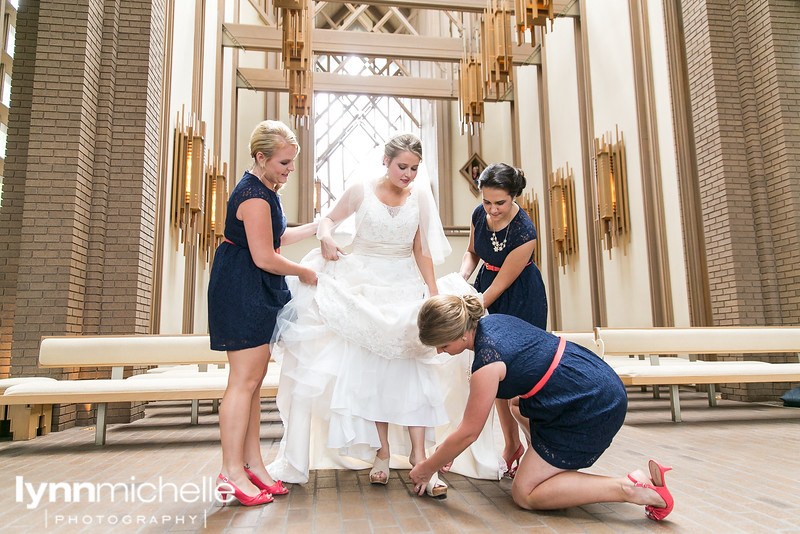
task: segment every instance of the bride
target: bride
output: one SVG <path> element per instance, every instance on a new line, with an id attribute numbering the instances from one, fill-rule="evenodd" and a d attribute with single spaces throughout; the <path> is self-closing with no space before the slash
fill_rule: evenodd
<path id="1" fill-rule="evenodd" d="M 319 226 L 320 249 L 310 252 L 301 262 L 318 272 L 318 285 L 314 288 L 296 284 L 292 289 L 293 298 L 277 319 L 275 356 L 282 364 L 277 403 L 285 429 L 277 457 L 267 470 L 273 478 L 296 483 L 307 482 L 309 469 L 366 468 L 371 461 L 370 481 L 375 484 L 387 484 L 391 466 L 408 468 L 426 459 L 426 449 L 435 444 L 437 431 L 443 437 L 457 425 L 468 394 L 467 373 L 469 362 L 445 360 L 419 342 L 415 318 L 425 298 L 438 294 L 433 264 L 442 262 L 450 250 L 428 185 L 415 182 L 422 156 L 421 142 L 415 135 L 403 134 L 391 138 L 384 149 L 385 176 L 349 187 Z M 454 463 L 452 471 L 484 478 L 499 478 L 498 457 L 494 452 L 490 423 L 486 426 L 483 439 Z M 353 215 L 356 221 L 351 253 L 345 253 L 346 240 L 334 240 L 333 228 Z M 448 487 L 439 480 L 428 485 L 430 495 L 444 495 Z M 408 427 L 407 438 L 397 427 Z"/>

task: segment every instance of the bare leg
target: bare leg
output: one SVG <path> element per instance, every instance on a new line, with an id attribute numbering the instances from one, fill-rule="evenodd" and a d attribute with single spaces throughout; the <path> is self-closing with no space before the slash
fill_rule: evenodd
<path id="1" fill-rule="evenodd" d="M 376 453 L 377 458 L 384 460 L 389 458 L 390 454 L 390 448 L 388 438 L 388 422 L 376 422 L 376 427 L 379 438 L 381 444 L 381 448 Z M 381 471 L 371 474 L 371 479 L 375 481 L 382 481 L 386 480 L 389 474 Z"/>
<path id="2" fill-rule="evenodd" d="M 423 461 L 426 459 L 425 446 L 425 435 L 426 427 L 408 427 L 408 430 L 411 442 L 411 452 L 409 458 L 409 462 L 413 465 Z"/>
<path id="3" fill-rule="evenodd" d="M 664 507 L 666 503 L 654 490 L 635 487 L 634 483 L 626 477 L 619 478 L 593 475 L 573 470 L 564 470 L 552 466 L 540 457 L 533 448 L 529 448 L 524 455 L 519 469 L 512 485 L 512 496 L 515 502 L 523 508 L 531 510 L 551 510 L 604 502 L 628 502 L 636 504 Z M 630 473 L 637 481 L 649 481 L 649 476 L 640 470 Z"/>
<path id="4" fill-rule="evenodd" d="M 245 443 L 250 429 L 253 412 L 253 401 L 254 395 L 259 398 L 259 413 L 254 432 L 258 435 L 260 423 L 260 389 L 269 356 L 269 345 L 262 346 L 238 351 L 228 351 L 228 358 L 230 365 L 228 384 L 219 409 L 220 438 L 222 449 L 222 472 L 236 487 L 249 496 L 259 495 L 260 491 L 250 480 L 244 470 L 245 458 Z"/>
<path id="5" fill-rule="evenodd" d="M 260 443 L 261 404 L 260 387 L 254 390 L 250 408 L 251 409 L 244 445 L 244 455 L 245 465 L 261 482 L 271 486 L 275 481 L 271 478 L 266 470 L 263 460 Z M 267 371 L 269 357 L 260 377 L 262 381 Z"/>
<path id="6" fill-rule="evenodd" d="M 530 423 L 529 419 L 522 415 L 519 408 L 519 397 L 517 397 L 508 401 L 510 412 L 516 422 L 523 431 L 528 445 L 531 443 L 530 428 Z"/>
<path id="7" fill-rule="evenodd" d="M 510 401 L 505 399 L 495 399 L 495 405 L 504 439 L 504 448 L 502 454 L 504 461 L 508 464 L 510 460 L 518 450 L 521 443 L 518 424 L 512 415 L 510 407 Z"/>
<path id="8" fill-rule="evenodd" d="M 409 462 L 413 466 L 426 459 L 425 444 L 425 437 L 426 427 L 408 427 L 409 434 L 412 446 L 411 453 L 409 457 Z M 446 493 L 446 484 L 439 482 L 437 477 L 436 487 L 441 488 L 440 492 L 442 495 Z"/>

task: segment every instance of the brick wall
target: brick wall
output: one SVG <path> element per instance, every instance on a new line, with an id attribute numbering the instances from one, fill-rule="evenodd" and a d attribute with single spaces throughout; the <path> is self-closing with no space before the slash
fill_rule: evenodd
<path id="1" fill-rule="evenodd" d="M 48 374 L 61 378 L 88 378 L 108 375 L 98 369 L 42 370 L 37 368 L 38 346 L 42 335 L 148 333 L 152 283 L 158 151 L 158 128 L 163 52 L 163 3 L 135 0 L 42 0 L 22 3 L 16 40 L 23 45 L 20 74 L 15 63 L 7 181 L 13 187 L 11 211 L 3 210 L 3 229 L 18 228 L 19 241 L 12 240 L 2 264 L 4 285 L 0 286 L 5 328 L 0 334 L 0 366 L 6 361 L 11 376 Z M 90 423 L 94 414 L 90 406 L 62 407 L 54 411 L 54 427 L 62 428 L 76 423 Z M 141 405 L 126 404 L 109 411 L 110 421 L 127 421 L 144 415 Z M 12 247 L 18 246 L 19 265 L 12 265 Z M 12 304 L 8 333 L 6 303 Z M 23 90 L 29 98 L 17 98 Z"/>
<path id="2" fill-rule="evenodd" d="M 30 133 L 30 109 L 34 83 L 39 3 L 34 0 L 21 3 L 17 17 L 15 55 L 13 69 L 13 82 L 11 96 L 12 105 L 9 111 L 9 122 L 2 205 L 0 212 L 0 270 L 0 354 L 0 377 L 11 376 L 11 351 L 15 313 L 20 250 L 20 231 L 25 194 L 25 176 L 28 163 L 27 150 Z M 14 377 L 23 374 L 14 369 Z"/>
<path id="3" fill-rule="evenodd" d="M 792 0 L 774 0 L 754 2 L 743 0 L 684 0 L 683 8 L 688 66 L 714 322 L 718 325 L 770 325 L 797 324 L 800 319 L 800 275 L 796 267 L 800 254 L 798 211 L 800 201 L 799 164 L 800 80 L 798 43 L 800 39 L 800 4 Z M 786 384 L 766 385 L 731 386 L 722 390 L 730 397 L 751 400 L 771 398 L 787 389 Z M 785 361 L 786 357 L 770 356 L 771 361 Z"/>

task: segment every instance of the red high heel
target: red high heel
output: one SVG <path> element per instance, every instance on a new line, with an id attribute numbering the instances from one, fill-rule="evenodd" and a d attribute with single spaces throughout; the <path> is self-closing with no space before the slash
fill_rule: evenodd
<path id="1" fill-rule="evenodd" d="M 648 464 L 653 484 L 653 489 L 663 498 L 666 504 L 665 508 L 658 508 L 651 506 L 646 506 L 645 509 L 647 517 L 657 521 L 664 519 L 673 510 L 674 504 L 674 500 L 667 488 L 665 484 L 665 473 L 673 468 L 671 467 L 664 467 L 656 461 L 651 459 Z"/>
<path id="2" fill-rule="evenodd" d="M 272 495 L 262 489 L 259 494 L 255 496 L 249 496 L 240 490 L 226 477 L 219 473 L 218 480 L 227 485 L 233 490 L 233 496 L 243 505 L 248 506 L 264 504 L 274 501 Z M 217 485 L 217 490 L 222 496 L 223 505 L 227 504 L 228 499 L 231 497 L 231 493 L 220 491 L 221 485 Z"/>
<path id="3" fill-rule="evenodd" d="M 253 484 L 261 490 L 263 490 L 273 495 L 284 495 L 289 493 L 289 489 L 284 486 L 280 480 L 276 481 L 273 485 L 266 485 L 252 472 L 247 467 L 243 468 Z"/>
<path id="4" fill-rule="evenodd" d="M 638 481 L 628 474 L 628 478 L 633 482 L 635 486 L 656 491 L 661 498 L 665 500 L 666 506 L 661 508 L 650 505 L 645 505 L 645 513 L 648 518 L 657 521 L 663 520 L 670 514 L 674 507 L 674 500 L 665 484 L 664 474 L 673 467 L 665 467 L 654 460 L 649 460 L 649 467 L 652 484 L 644 483 Z"/>
<path id="5" fill-rule="evenodd" d="M 519 447 L 510 460 L 506 462 L 507 466 L 506 476 L 513 479 L 517 470 L 519 466 L 519 462 L 524 452 L 524 448 L 521 443 Z"/>

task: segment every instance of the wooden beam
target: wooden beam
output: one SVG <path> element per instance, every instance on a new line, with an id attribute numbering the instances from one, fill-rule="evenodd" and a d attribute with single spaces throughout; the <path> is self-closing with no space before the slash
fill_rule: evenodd
<path id="1" fill-rule="evenodd" d="M 329 55 L 354 55 L 426 61 L 459 62 L 463 55 L 463 45 L 461 39 L 453 38 L 418 36 L 403 34 L 355 32 L 320 29 L 314 29 L 312 41 L 313 53 Z M 282 45 L 282 33 L 277 27 L 228 23 L 223 23 L 222 46 L 235 47 L 248 51 L 280 52 Z M 540 61 L 537 50 L 529 44 L 519 45 L 513 44 L 513 65 L 525 65 L 536 64 Z"/>
<path id="2" fill-rule="evenodd" d="M 438 10 L 464 12 L 477 13 L 482 13 L 485 9 L 487 4 L 485 0 L 444 0 L 440 1 L 430 0 L 368 0 L 357 3 L 379 6 L 387 6 L 401 8 Z M 578 16 L 578 2 L 574 0 L 554 0 L 554 16 Z M 356 3 L 351 0 L 326 0 L 327 3 Z"/>
<path id="3" fill-rule="evenodd" d="M 454 100 L 458 97 L 457 82 L 443 79 L 417 78 L 398 76 L 356 76 L 317 72 L 313 78 L 313 87 L 315 92 L 325 92 L 343 94 L 357 94 L 382 96 L 390 95 L 395 97 Z M 239 81 L 238 87 L 259 91 L 270 91 L 287 92 L 288 86 L 282 70 L 273 69 L 246 68 L 239 68 L 237 72 Z"/>

